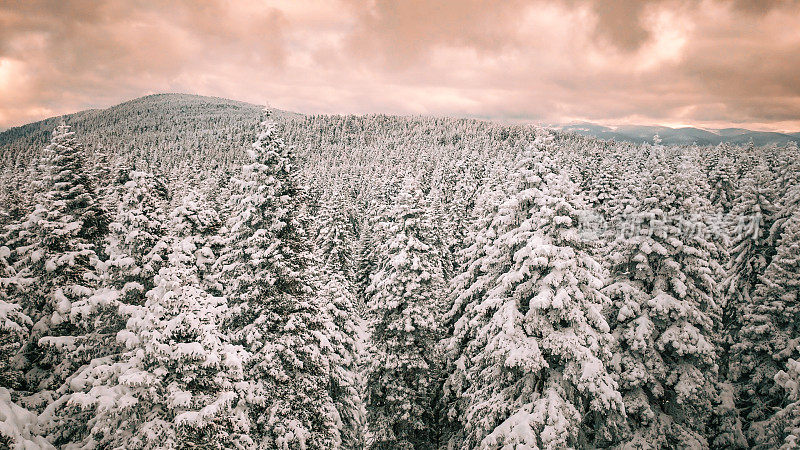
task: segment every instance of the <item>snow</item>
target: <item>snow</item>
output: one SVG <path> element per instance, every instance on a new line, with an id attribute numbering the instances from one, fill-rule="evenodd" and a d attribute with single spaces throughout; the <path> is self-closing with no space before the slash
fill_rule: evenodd
<path id="1" fill-rule="evenodd" d="M 89 448 L 203 446 L 205 437 L 224 447 L 313 448 L 424 448 L 435 438 L 449 448 L 620 448 L 653 445 L 705 448 L 791 447 L 800 444 L 797 313 L 800 227 L 797 147 L 670 146 L 596 141 L 535 128 L 445 118 L 368 116 L 310 116 L 265 123 L 257 131 L 258 108 L 178 96 L 161 96 L 115 109 L 113 121 L 103 112 L 76 116 L 81 134 L 59 126 L 45 152 L 39 134 L 21 130 L 0 164 L 0 377 L 19 390 L 0 390 L 0 434 L 12 437 L 14 448 Z M 114 149 L 104 162 L 98 146 Z"/>
<path id="2" fill-rule="evenodd" d="M 0 387 L 0 435 L 9 438 L 11 445 L 10 450 L 39 450 L 56 449 L 45 438 L 39 435 L 37 416 L 33 413 L 13 402 L 9 392 L 6 388 Z"/>

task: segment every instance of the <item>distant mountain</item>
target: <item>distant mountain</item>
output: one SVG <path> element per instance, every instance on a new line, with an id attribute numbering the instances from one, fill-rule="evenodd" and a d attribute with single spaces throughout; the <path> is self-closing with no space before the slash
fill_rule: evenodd
<path id="1" fill-rule="evenodd" d="M 81 138 L 90 151 L 99 146 L 115 152 L 124 152 L 150 158 L 164 157 L 173 149 L 178 147 L 191 151 L 203 152 L 213 148 L 224 149 L 234 158 L 243 155 L 253 141 L 263 106 L 228 99 L 184 94 L 154 94 L 124 102 L 106 109 L 92 109 L 55 117 L 9 129 L 0 132 L 0 167 L 26 161 L 33 155 L 38 153 L 50 140 L 52 131 L 63 118 Z M 270 108 L 276 117 L 301 118 L 300 114 Z"/>
<path id="2" fill-rule="evenodd" d="M 665 145 L 716 145 L 724 142 L 739 145 L 744 145 L 752 142 L 756 146 L 772 144 L 783 145 L 791 141 L 800 142 L 800 132 L 788 134 L 775 132 L 765 132 L 736 128 L 716 129 L 708 130 L 690 127 L 678 128 L 673 128 L 661 126 L 624 126 L 613 128 L 591 123 L 575 123 L 577 124 L 559 125 L 553 126 L 553 128 L 582 135 L 614 140 L 640 143 L 645 142 L 651 142 L 657 134 Z"/>
<path id="3" fill-rule="evenodd" d="M 254 134 L 263 106 L 228 99 L 184 94 L 156 94 L 135 99 L 104 109 L 92 109 L 52 118 L 0 131 L 0 168 L 24 162 L 37 153 L 49 142 L 52 130 L 63 117 L 83 139 L 90 149 L 102 147 L 114 151 L 126 151 L 157 159 L 168 153 L 162 149 L 179 147 L 203 153 L 211 148 L 225 149 L 226 157 L 237 158 L 243 155 L 255 138 Z M 755 146 L 774 144 L 783 145 L 791 141 L 800 142 L 800 132 L 790 134 L 754 131 L 738 128 L 707 130 L 692 127 L 674 128 L 659 126 L 623 126 L 613 128 L 592 123 L 575 123 L 567 125 L 551 125 L 550 128 L 593 138 L 639 143 L 652 142 L 656 133 L 666 145 L 716 145 L 722 142 L 745 145 L 752 141 Z M 294 119 L 303 118 L 302 114 L 270 108 L 276 116 Z M 531 126 L 529 121 L 489 120 L 505 126 Z"/>

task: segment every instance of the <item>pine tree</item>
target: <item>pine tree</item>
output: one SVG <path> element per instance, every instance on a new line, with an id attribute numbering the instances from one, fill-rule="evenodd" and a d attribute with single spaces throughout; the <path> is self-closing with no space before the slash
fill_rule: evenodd
<path id="1" fill-rule="evenodd" d="M 362 397 L 364 383 L 359 371 L 361 365 L 363 351 L 360 347 L 360 340 L 363 333 L 363 325 L 355 306 L 355 300 L 349 282 L 339 274 L 325 271 L 320 280 L 316 280 L 319 300 L 325 304 L 324 313 L 331 319 L 327 326 L 326 335 L 331 347 L 332 353 L 330 357 L 331 370 L 330 377 L 330 395 L 338 415 L 337 426 L 341 439 L 341 449 L 360 449 L 364 447 L 365 412 Z"/>
<path id="2" fill-rule="evenodd" d="M 334 273 L 338 273 L 349 280 L 355 280 L 355 264 L 352 249 L 355 243 L 355 231 L 352 226 L 349 208 L 343 197 L 343 193 L 334 193 L 322 203 L 317 219 L 317 235 L 316 239 L 318 256 L 323 264 L 324 268 Z"/>
<path id="3" fill-rule="evenodd" d="M 137 171 L 131 171 L 125 176 L 128 180 L 124 185 L 115 221 L 111 225 L 106 252 L 109 256 L 108 264 L 111 285 L 120 292 L 121 300 L 128 304 L 143 304 L 144 294 L 154 287 L 154 277 L 158 272 L 166 256 L 167 245 L 165 241 L 166 233 L 165 227 L 166 221 L 165 207 L 168 200 L 168 193 L 162 181 L 148 173 Z"/>
<path id="4" fill-rule="evenodd" d="M 707 239 L 707 231 L 702 217 L 690 217 L 689 213 L 703 208 L 697 204 L 700 199 L 690 194 L 689 181 L 656 168 L 651 179 L 651 185 L 636 214 L 634 232 L 629 236 L 623 236 L 612 259 L 612 281 L 603 291 L 614 301 L 607 315 L 619 346 L 615 353 L 615 368 L 623 394 L 629 423 L 633 432 L 630 443 L 640 446 L 651 444 L 681 447 L 707 447 L 708 424 L 719 399 L 716 382 L 717 364 L 714 340 L 714 322 L 718 317 L 715 252 L 717 247 Z"/>
<path id="5" fill-rule="evenodd" d="M 452 252 L 453 249 L 459 246 L 454 240 L 457 234 L 453 223 L 445 206 L 443 196 L 442 189 L 437 187 L 432 187 L 425 196 L 424 202 L 427 208 L 433 228 L 430 245 L 439 250 L 442 267 L 442 274 L 445 281 L 447 281 L 453 277 L 453 273 L 455 269 L 455 256 Z"/>
<path id="6" fill-rule="evenodd" d="M 796 359 L 790 358 L 787 363 L 786 370 L 781 371 L 776 374 L 774 379 L 776 383 L 786 391 L 785 394 L 784 406 L 777 412 L 774 415 L 771 420 L 773 428 L 781 434 L 786 436 L 782 439 L 783 444 L 780 449 L 785 450 L 800 448 L 800 362 Z M 800 354 L 800 348 L 796 348 L 795 351 Z"/>
<path id="7" fill-rule="evenodd" d="M 37 449 L 46 450 L 55 449 L 44 437 L 39 434 L 39 428 L 37 422 L 37 416 L 30 411 L 12 401 L 11 393 L 5 387 L 0 387 L 0 447 L 10 449 Z"/>
<path id="8" fill-rule="evenodd" d="M 729 335 L 733 338 L 737 333 L 741 318 L 741 309 L 751 302 L 753 291 L 775 253 L 774 246 L 770 244 L 769 233 L 776 214 L 775 207 L 776 195 L 772 183 L 772 175 L 764 165 L 758 165 L 742 179 L 742 186 L 732 213 L 732 224 L 730 259 L 726 277 L 721 286 L 725 301 L 723 320 Z"/>
<path id="9" fill-rule="evenodd" d="M 732 347 L 738 357 L 737 361 L 741 366 L 741 379 L 745 386 L 741 395 L 741 406 L 743 414 L 750 426 L 746 431 L 751 444 L 763 448 L 777 447 L 783 436 L 783 430 L 777 429 L 771 419 L 774 411 L 781 407 L 784 398 L 782 390 L 775 382 L 776 374 L 784 368 L 790 358 L 798 358 L 797 347 L 800 342 L 800 324 L 796 321 L 800 314 L 800 236 L 800 208 L 784 222 L 782 235 L 778 243 L 777 252 L 761 278 L 761 283 L 756 287 L 751 303 L 747 305 L 742 320 L 743 324 L 739 334 L 738 342 Z"/>
<path id="10" fill-rule="evenodd" d="M 117 333 L 117 339 L 127 350 L 120 354 L 94 359 L 64 385 L 70 390 L 50 405 L 42 416 L 47 422 L 51 440 L 58 445 L 78 444 L 85 448 L 103 447 L 116 448 L 251 448 L 256 445 L 248 435 L 248 418 L 237 407 L 236 384 L 243 379 L 242 349 L 226 342 L 219 325 L 227 311 L 226 298 L 210 296 L 202 289 L 195 262 L 195 236 L 177 237 L 172 245 L 168 266 L 159 269 L 154 288 L 147 292 L 147 301 L 142 305 L 130 305 L 123 307 L 129 318 L 126 328 Z"/>
<path id="11" fill-rule="evenodd" d="M 721 212 L 726 213 L 730 212 L 734 205 L 734 196 L 736 189 L 736 184 L 734 161 L 727 155 L 723 155 L 712 168 L 708 176 L 711 189 L 711 193 L 710 200 L 713 207 L 718 208 Z"/>
<path id="12" fill-rule="evenodd" d="M 330 371 L 330 346 L 325 335 L 327 320 L 311 289 L 311 244 L 306 234 L 307 220 L 304 209 L 304 194 L 299 184 L 290 149 L 275 132 L 275 123 L 266 119 L 249 155 L 251 162 L 243 167 L 241 178 L 235 181 L 238 190 L 232 196 L 224 252 L 216 265 L 231 307 L 223 325 L 231 342 L 243 346 L 246 352 L 244 381 L 236 385 L 241 405 L 251 422 L 250 435 L 261 448 L 331 448 L 340 444 L 340 436 L 336 426 L 336 410 L 329 391 Z"/>
<path id="13" fill-rule="evenodd" d="M 773 223 L 770 229 L 770 242 L 775 246 L 781 238 L 784 231 L 785 224 L 800 207 L 800 181 L 790 185 L 784 189 L 780 189 L 781 181 L 779 177 L 776 181 L 779 199 L 776 203 L 776 209 Z M 800 164 L 798 164 L 798 170 L 800 170 Z"/>
<path id="14" fill-rule="evenodd" d="M 190 190 L 181 198 L 180 202 L 170 214 L 170 234 L 181 236 L 191 236 L 192 241 L 196 248 L 194 256 L 194 262 L 203 285 L 212 293 L 221 293 L 223 288 L 214 282 L 213 275 L 218 253 L 223 245 L 223 237 L 219 235 L 222 222 L 218 212 L 201 192 L 194 190 Z"/>
<path id="15" fill-rule="evenodd" d="M 17 303 L 20 289 L 30 281 L 17 277 L 15 271 L 7 262 L 11 252 L 7 246 L 1 246 L 0 251 L 0 388 L 19 389 L 24 386 L 23 374 L 19 367 L 18 352 L 29 335 L 32 322 L 30 318 L 22 311 L 22 307 Z"/>
<path id="16" fill-rule="evenodd" d="M 317 280 L 315 289 L 324 307 L 325 312 L 331 319 L 327 335 L 333 349 L 331 357 L 331 396 L 336 408 L 340 422 L 339 426 L 342 443 L 341 447 L 347 449 L 359 449 L 364 447 L 363 439 L 365 422 L 365 413 L 362 398 L 363 380 L 359 373 L 362 353 L 359 341 L 364 333 L 362 320 L 359 316 L 352 280 L 354 275 L 351 249 L 354 239 L 347 208 L 340 194 L 335 194 L 322 203 L 318 219 L 319 225 L 316 240 L 316 258 L 320 263 L 322 270 Z"/>
<path id="17" fill-rule="evenodd" d="M 752 304 L 754 291 L 775 253 L 775 248 L 770 239 L 770 229 L 775 217 L 775 193 L 772 173 L 763 165 L 757 165 L 743 177 L 741 187 L 732 211 L 732 224 L 730 258 L 726 276 L 721 285 L 724 302 L 722 321 L 720 325 L 722 358 L 720 365 L 721 371 L 727 383 L 724 387 L 723 394 L 733 396 L 734 405 L 746 415 L 750 413 L 751 405 L 754 400 L 751 391 L 751 381 L 749 364 L 743 366 L 743 360 L 750 346 L 740 340 L 740 331 L 743 325 L 743 317 Z"/>
<path id="18" fill-rule="evenodd" d="M 371 360 L 366 371 L 367 387 L 366 399 L 369 428 L 368 447 L 378 449 L 398 448 L 403 449 L 436 448 L 437 440 L 436 426 L 437 366 L 436 349 L 439 333 L 436 320 L 444 287 L 440 249 L 433 246 L 434 232 L 422 193 L 413 180 L 408 179 L 400 191 L 388 216 L 387 235 L 391 236 L 379 261 L 378 268 L 367 291 L 370 296 L 367 304 L 370 318 L 371 345 Z"/>
<path id="19" fill-rule="evenodd" d="M 536 150 L 546 144 L 540 138 L 519 158 L 511 197 L 499 207 L 490 224 L 475 241 L 473 256 L 453 283 L 453 306 L 447 318 L 453 327 L 453 337 L 446 340 L 447 358 L 445 397 L 454 432 L 448 439 L 452 448 L 556 448 L 597 445 L 615 438 L 619 421 L 624 415 L 621 397 L 606 366 L 610 356 L 611 336 L 600 309 L 606 300 L 600 292 L 603 275 L 601 267 L 589 254 L 577 230 L 579 215 L 585 204 L 568 178 L 556 173 L 553 161 Z"/>
<path id="20" fill-rule="evenodd" d="M 449 241 L 449 252 L 453 259 L 453 265 L 457 266 L 457 256 L 464 247 L 465 240 L 474 217 L 476 202 L 481 184 L 472 171 L 462 171 L 453 188 L 452 198 L 443 205 L 446 218 L 444 232 L 448 233 Z M 465 164 L 462 160 L 458 163 Z"/>
<path id="21" fill-rule="evenodd" d="M 11 230 L 27 245 L 16 245 L 15 267 L 19 276 L 33 280 L 21 294 L 18 303 L 35 324 L 23 350 L 27 365 L 27 389 L 33 391 L 54 389 L 77 368 L 91 359 L 93 353 L 103 349 L 93 344 L 107 340 L 103 329 L 95 326 L 93 322 L 96 304 L 91 297 L 100 283 L 96 268 L 99 262 L 96 250 L 98 244 L 102 243 L 108 230 L 108 215 L 98 204 L 93 185 L 85 166 L 83 149 L 67 126 L 62 124 L 53 131 L 52 142 L 45 150 L 44 161 L 48 162 L 45 183 L 46 191 L 39 196 L 39 203 L 26 219 Z"/>
<path id="22" fill-rule="evenodd" d="M 385 250 L 385 244 L 389 237 L 387 233 L 387 222 L 388 206 L 374 202 L 369 208 L 373 213 L 365 218 L 360 228 L 354 286 L 356 296 L 360 304 L 364 304 L 369 296 L 367 290 L 371 283 L 371 278 L 378 270 L 379 257 Z"/>
<path id="23" fill-rule="evenodd" d="M 120 168 L 116 166 L 112 153 L 101 145 L 94 153 L 89 169 L 90 175 L 96 182 L 96 186 L 97 196 L 103 208 L 107 211 L 114 211 L 119 202 L 118 191 L 118 184 L 120 179 L 117 175 Z"/>

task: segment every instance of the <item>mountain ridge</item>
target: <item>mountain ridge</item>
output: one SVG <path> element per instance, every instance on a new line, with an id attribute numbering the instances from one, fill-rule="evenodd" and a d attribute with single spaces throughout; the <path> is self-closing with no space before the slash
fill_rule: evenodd
<path id="1" fill-rule="evenodd" d="M 581 122 L 569 124 L 551 125 L 549 127 L 562 131 L 604 139 L 611 139 L 639 143 L 652 142 L 656 134 L 665 145 L 718 145 L 722 143 L 738 145 L 747 145 L 751 142 L 757 146 L 773 144 L 784 145 L 790 142 L 800 142 L 800 132 L 786 133 L 752 130 L 741 128 L 705 129 L 693 127 L 684 127 L 674 128 L 663 126 L 626 125 L 613 128 L 589 122 Z"/>
<path id="2" fill-rule="evenodd" d="M 790 142 L 800 142 L 800 132 L 788 133 L 757 131 L 741 128 L 705 129 L 690 127 L 671 128 L 666 126 L 646 125 L 625 125 L 614 128 L 590 122 L 580 122 L 567 124 L 550 124 L 544 126 L 556 130 L 600 139 L 633 142 L 637 143 L 652 142 L 656 134 L 664 145 L 718 145 L 722 143 L 737 145 L 747 145 L 751 143 L 756 146 L 775 144 L 784 145 Z M 259 110 L 265 107 L 250 103 L 221 97 L 179 93 L 160 93 L 134 98 L 106 108 L 94 108 L 51 117 L 21 125 L 0 130 L 0 148 L 19 140 L 30 140 L 33 135 L 37 144 L 44 141 L 49 135 L 49 131 L 62 117 L 72 121 L 84 119 L 96 115 L 113 115 L 117 111 L 132 107 L 145 105 L 145 112 L 148 104 L 157 105 L 164 102 L 175 101 L 190 105 L 208 107 L 215 109 Z M 270 108 L 276 115 L 290 117 L 302 117 L 306 114 Z"/>

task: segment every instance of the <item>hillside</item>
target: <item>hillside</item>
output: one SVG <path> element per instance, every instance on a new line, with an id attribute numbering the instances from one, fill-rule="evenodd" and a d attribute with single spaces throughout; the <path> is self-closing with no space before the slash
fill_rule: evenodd
<path id="1" fill-rule="evenodd" d="M 166 143 L 170 147 L 192 152 L 222 151 L 228 155 L 222 159 L 240 157 L 253 137 L 250 133 L 263 107 L 233 100 L 184 94 L 156 94 L 132 100 L 104 110 L 87 110 L 63 116 L 75 130 L 85 136 L 89 148 L 103 147 L 114 152 L 119 151 L 127 153 L 134 149 L 136 153 L 159 159 L 154 150 Z M 648 143 L 657 133 L 665 145 L 717 145 L 721 143 L 736 145 L 782 145 L 800 140 L 800 134 L 789 134 L 758 132 L 742 129 L 701 130 L 694 128 L 681 128 L 630 126 L 613 129 L 594 124 L 587 123 L 555 127 L 561 130 L 589 137 L 635 143 Z M 50 130 L 62 119 L 55 117 L 0 132 L 0 166 L 12 164 L 18 159 L 25 161 L 48 141 Z M 302 118 L 302 114 L 273 110 L 281 120 Z"/>
<path id="2" fill-rule="evenodd" d="M 244 449 L 633 448 L 788 448 L 800 438 L 798 286 L 800 233 L 800 150 L 797 145 L 682 145 L 602 139 L 552 129 L 468 119 L 374 115 L 299 115 L 217 98 L 167 94 L 140 98 L 105 110 L 92 110 L 11 129 L 0 138 L 0 448 L 240 448 Z"/>
<path id="3" fill-rule="evenodd" d="M 239 154 L 252 140 L 252 130 L 263 107 L 225 99 L 181 94 L 157 94 L 136 99 L 102 110 L 88 110 L 64 116 L 65 121 L 84 137 L 90 151 L 102 146 L 111 152 L 154 156 L 157 147 L 162 154 L 169 148 L 178 147 L 188 151 L 196 151 L 223 146 L 233 154 Z M 0 161 L 7 165 L 15 158 L 26 160 L 47 144 L 52 130 L 62 118 L 56 117 L 11 129 L 0 133 Z"/>
<path id="4" fill-rule="evenodd" d="M 638 143 L 652 142 L 657 134 L 665 145 L 718 145 L 722 143 L 734 145 L 752 145 L 760 146 L 772 144 L 779 145 L 800 141 L 800 133 L 788 133 L 766 132 L 735 128 L 712 130 L 707 130 L 690 127 L 674 128 L 659 126 L 624 126 L 612 128 L 590 123 L 580 123 L 576 124 L 554 126 L 556 129 L 599 138 Z"/>

